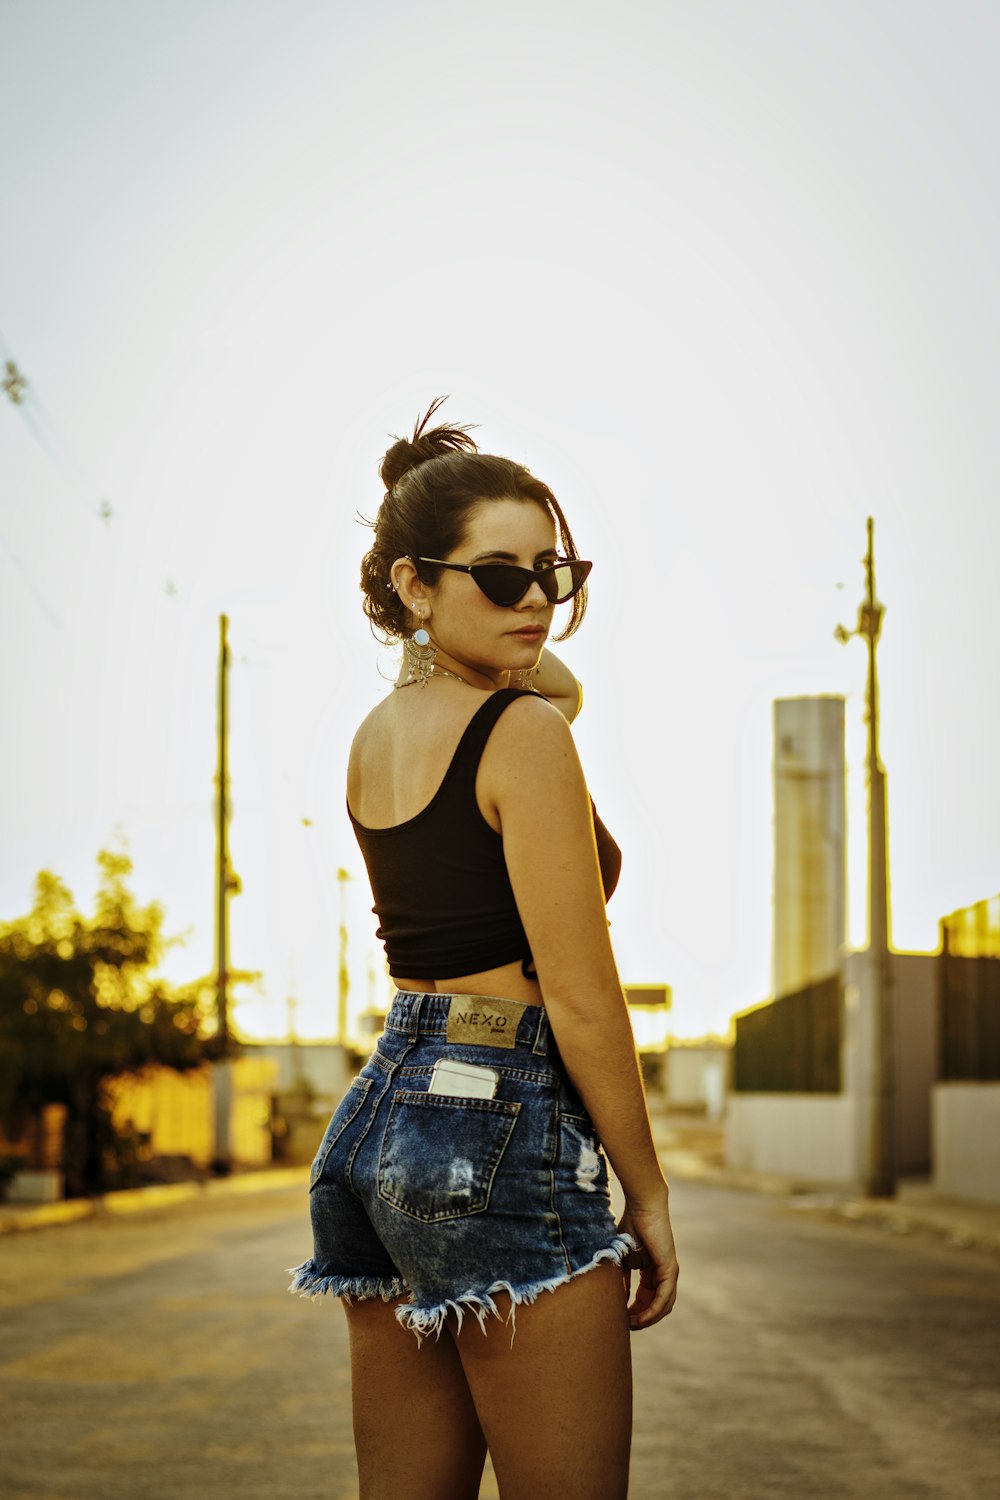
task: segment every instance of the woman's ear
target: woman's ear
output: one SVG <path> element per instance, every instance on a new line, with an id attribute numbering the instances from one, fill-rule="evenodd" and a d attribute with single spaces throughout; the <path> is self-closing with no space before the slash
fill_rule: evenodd
<path id="1" fill-rule="evenodd" d="M 394 562 L 390 570 L 390 580 L 398 596 L 406 609 L 415 613 L 429 613 L 429 600 L 423 581 L 420 579 L 413 561 L 408 557 L 400 557 Z M 414 609 L 418 604 L 421 609 Z"/>

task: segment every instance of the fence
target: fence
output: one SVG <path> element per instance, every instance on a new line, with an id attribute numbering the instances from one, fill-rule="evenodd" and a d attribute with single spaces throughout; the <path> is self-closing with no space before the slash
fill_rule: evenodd
<path id="1" fill-rule="evenodd" d="M 733 1092 L 839 1093 L 841 1089 L 841 1051 L 843 996 L 841 976 L 837 973 L 736 1017 L 732 1081 Z"/>
<path id="2" fill-rule="evenodd" d="M 939 1075 L 942 1081 L 1000 1081 L 1000 895 L 954 913 L 941 921 L 941 953 L 939 975 Z"/>

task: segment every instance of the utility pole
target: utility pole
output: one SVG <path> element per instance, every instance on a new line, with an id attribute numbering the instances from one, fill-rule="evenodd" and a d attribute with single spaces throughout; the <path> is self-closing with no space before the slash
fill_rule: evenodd
<path id="1" fill-rule="evenodd" d="M 873 1018 L 872 1081 L 870 1108 L 870 1145 L 866 1194 L 873 1197 L 893 1197 L 896 1191 L 894 1110 L 895 1100 L 895 1068 L 890 937 L 889 888 L 885 770 L 880 759 L 878 733 L 878 688 L 876 650 L 884 609 L 875 596 L 874 520 L 867 518 L 868 547 L 864 561 L 866 572 L 866 597 L 859 609 L 858 626 L 852 632 L 839 625 L 834 634 L 843 643 L 854 634 L 866 638 L 868 654 L 867 690 L 869 822 L 868 855 L 868 940 L 869 986 Z"/>
<path id="2" fill-rule="evenodd" d="M 215 1138 L 213 1168 L 219 1175 L 227 1175 L 231 1168 L 231 1112 L 232 1092 L 229 1009 L 229 898 L 240 890 L 239 878 L 231 868 L 228 845 L 228 827 L 230 815 L 228 753 L 228 672 L 229 668 L 228 617 L 224 613 L 220 617 L 220 636 L 218 682 L 218 757 L 216 779 L 217 856 L 216 861 L 216 920 L 215 935 L 217 1036 L 220 1044 L 220 1055 L 215 1066 Z"/>
<path id="3" fill-rule="evenodd" d="M 339 958 L 338 981 L 337 1040 L 341 1048 L 347 1048 L 347 1002 L 349 990 L 349 972 L 347 962 L 346 884 L 352 878 L 347 870 L 341 867 L 336 871 L 339 888 Z"/>

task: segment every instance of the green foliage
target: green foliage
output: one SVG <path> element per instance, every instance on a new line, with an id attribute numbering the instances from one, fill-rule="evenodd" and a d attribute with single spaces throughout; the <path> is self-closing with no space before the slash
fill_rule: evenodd
<path id="1" fill-rule="evenodd" d="M 118 1152 L 104 1093 L 105 1081 L 117 1075 L 137 1072 L 154 1063 L 182 1070 L 195 1067 L 219 1050 L 212 1037 L 204 1037 L 197 987 L 173 990 L 152 975 L 173 940 L 163 937 L 164 910 L 156 903 L 139 907 L 125 882 L 133 867 L 127 855 L 103 850 L 98 857 L 101 876 L 92 920 L 82 918 L 66 885 L 49 870 L 36 877 L 32 909 L 26 916 L 0 926 L 0 1120 L 11 1135 L 44 1103 L 61 1103 L 67 1107 L 65 1168 L 69 1193 L 83 1193 L 114 1185 Z"/>

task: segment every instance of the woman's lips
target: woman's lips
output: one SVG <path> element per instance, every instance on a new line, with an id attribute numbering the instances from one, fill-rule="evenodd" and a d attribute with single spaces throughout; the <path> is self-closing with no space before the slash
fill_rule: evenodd
<path id="1" fill-rule="evenodd" d="M 545 631 L 544 627 L 538 626 L 532 627 L 524 627 L 516 631 L 510 632 L 516 638 L 533 641 L 539 639 L 545 635 Z"/>

